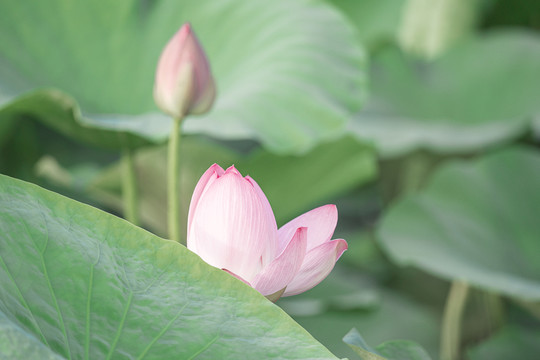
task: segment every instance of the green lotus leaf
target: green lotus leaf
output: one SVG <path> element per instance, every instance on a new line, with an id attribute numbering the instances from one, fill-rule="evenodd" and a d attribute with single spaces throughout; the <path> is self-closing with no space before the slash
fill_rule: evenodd
<path id="1" fill-rule="evenodd" d="M 0 353 L 10 359 L 48 358 L 53 359 L 107 359 L 118 358 L 149 359 L 194 358 L 207 359 L 272 358 L 305 359 L 336 359 L 333 355 L 282 311 L 253 289 L 224 272 L 210 266 L 180 244 L 159 238 L 117 217 L 22 181 L 0 175 L 0 317 Z"/>
<path id="2" fill-rule="evenodd" d="M 223 2 L 175 0 L 146 1 L 128 0 L 114 3 L 104 0 L 91 1 L 47 0 L 36 3 L 28 1 L 2 2 L 0 8 L 0 122 L 9 121 L 18 115 L 30 113 L 37 119 L 77 139 L 83 138 L 94 145 L 110 147 L 114 145 L 104 131 L 124 132 L 131 135 L 130 146 L 166 141 L 170 127 L 170 120 L 159 112 L 154 104 L 152 94 L 155 69 L 159 55 L 168 40 L 184 22 L 191 22 L 208 55 L 218 88 L 217 100 L 211 112 L 203 116 L 185 119 L 184 132 L 207 134 L 222 138 L 259 140 L 270 150 L 282 153 L 297 153 L 306 151 L 321 141 L 338 138 L 343 132 L 350 113 L 357 110 L 365 96 L 364 54 L 355 42 L 353 30 L 338 12 L 325 3 L 304 0 L 261 2 L 237 0 Z M 25 107 L 9 111 L 10 105 L 20 94 L 26 94 Z M 92 127 L 93 134 L 80 135 Z M 53 94 L 43 88 L 56 88 Z M 32 94 L 35 89 L 44 89 Z"/>
<path id="3" fill-rule="evenodd" d="M 379 242 L 392 259 L 402 265 L 410 265 L 450 280 L 458 279 L 487 290 L 531 301 L 540 299 L 540 244 L 539 240 L 540 224 L 537 217 L 540 212 L 540 154 L 535 149 L 516 147 L 498 151 L 475 160 L 454 162 L 444 166 L 434 173 L 429 184 L 424 190 L 400 200 L 385 214 L 378 228 L 377 235 Z"/>
<path id="4" fill-rule="evenodd" d="M 430 63 L 417 63 L 394 48 L 388 49 L 374 57 L 372 73 L 372 96 L 363 111 L 359 112 L 350 124 L 350 130 L 360 138 L 373 141 L 383 157 L 393 157 L 421 149 L 443 154 L 458 154 L 481 150 L 510 141 L 528 132 L 533 118 L 540 113 L 540 36 L 532 32 L 513 30 L 485 33 L 454 48 Z"/>

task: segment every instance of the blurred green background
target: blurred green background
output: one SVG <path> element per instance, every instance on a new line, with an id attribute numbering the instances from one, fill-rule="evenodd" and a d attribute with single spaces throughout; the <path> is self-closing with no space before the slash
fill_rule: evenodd
<path id="1" fill-rule="evenodd" d="M 232 164 L 259 183 L 269 199 L 280 225 L 316 206 L 336 202 L 340 216 L 335 236 L 348 240 L 349 248 L 327 280 L 305 294 L 280 300 L 278 304 L 338 357 L 358 358 L 341 339 L 353 326 L 373 345 L 392 339 L 414 340 L 424 347 L 433 358 L 438 358 L 442 315 L 450 283 L 457 278 L 472 285 L 463 318 L 462 358 L 485 359 L 533 358 L 540 350 L 540 2 L 533 0 L 427 0 L 227 1 L 223 2 L 151 1 L 86 2 L 62 0 L 3 2 L 0 6 L 0 172 L 34 183 L 122 217 L 121 147 L 135 148 L 143 228 L 166 237 L 166 143 L 170 121 L 158 112 L 151 98 L 154 70 L 163 43 L 185 21 L 191 22 L 208 54 L 217 82 L 218 99 L 210 114 L 185 119 L 181 163 L 182 225 L 186 218 L 191 194 L 199 177 L 214 162 L 226 168 Z"/>

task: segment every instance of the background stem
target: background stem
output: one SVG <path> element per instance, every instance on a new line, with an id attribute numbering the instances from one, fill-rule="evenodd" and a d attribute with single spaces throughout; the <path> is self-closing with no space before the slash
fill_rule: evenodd
<path id="1" fill-rule="evenodd" d="M 468 284 L 462 281 L 454 280 L 450 288 L 444 312 L 441 334 L 441 341 L 440 360 L 455 360 L 459 359 L 460 353 L 461 326 L 462 314 L 465 306 L 468 293 Z"/>
<path id="2" fill-rule="evenodd" d="M 170 136 L 168 154 L 168 220 L 169 238 L 180 243 L 180 218 L 179 213 L 180 209 L 179 178 L 179 160 L 180 130 L 181 118 L 175 118 Z"/>
<path id="3" fill-rule="evenodd" d="M 124 207 L 124 215 L 127 220 L 136 225 L 139 225 L 138 202 L 138 194 L 136 172 L 135 166 L 134 151 L 128 145 L 124 145 L 122 152 L 122 192 Z"/>

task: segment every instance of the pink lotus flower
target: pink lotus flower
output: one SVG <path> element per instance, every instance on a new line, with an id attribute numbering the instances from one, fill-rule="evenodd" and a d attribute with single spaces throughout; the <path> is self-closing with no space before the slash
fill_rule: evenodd
<path id="1" fill-rule="evenodd" d="M 210 265 L 225 270 L 254 288 L 274 302 L 281 296 L 296 295 L 312 288 L 324 279 L 334 267 L 335 263 L 347 248 L 347 243 L 344 239 L 331 240 L 337 221 L 337 210 L 335 205 L 325 205 L 312 210 L 296 218 L 283 226 L 278 230 L 272 209 L 264 193 L 255 181 L 249 176 L 244 177 L 232 166 L 225 171 L 215 163 L 203 174 L 194 191 L 189 210 L 187 233 L 187 247 Z"/>
<path id="2" fill-rule="evenodd" d="M 168 43 L 162 53 L 157 67 L 154 90 L 154 98 L 156 103 L 163 111 L 176 118 L 181 118 L 188 114 L 200 114 L 209 110 L 213 103 L 215 96 L 215 85 L 205 53 L 192 30 L 189 24 L 184 24 Z"/>

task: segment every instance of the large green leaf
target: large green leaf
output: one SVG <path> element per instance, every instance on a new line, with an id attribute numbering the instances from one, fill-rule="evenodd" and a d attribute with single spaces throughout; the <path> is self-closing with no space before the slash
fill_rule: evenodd
<path id="1" fill-rule="evenodd" d="M 180 244 L 164 240 L 111 215 L 24 182 L 0 176 L 0 324 L 2 351 L 12 358 L 28 359 L 27 354 L 46 354 L 38 357 L 89 359 L 123 358 L 168 359 L 176 358 L 229 359 L 250 358 L 329 359 L 334 357 L 282 311 L 253 289 L 225 273 L 206 264 Z M 53 351 L 57 356 L 37 344 L 37 339 Z M 15 340 L 7 343 L 5 336 Z"/>
<path id="2" fill-rule="evenodd" d="M 365 95 L 364 60 L 363 52 L 355 42 L 353 31 L 336 11 L 324 3 L 306 0 L 257 2 L 247 0 L 211 1 L 163 0 L 155 1 L 125 0 L 111 3 L 105 0 L 90 1 L 50 0 L 35 2 L 25 0 L 13 2 L 1 2 L 0 8 L 0 103 L 8 106 L 12 97 L 38 87 L 55 87 L 77 99 L 84 118 L 78 108 L 66 110 L 61 117 L 50 112 L 58 109 L 58 104 L 66 101 L 66 95 L 53 98 L 45 91 L 36 93 L 39 98 L 48 97 L 53 104 L 32 104 L 32 96 L 26 99 L 28 108 L 19 112 L 30 112 L 39 119 L 64 130 L 63 122 L 79 123 L 69 133 L 75 137 L 88 126 L 123 131 L 155 141 L 166 140 L 171 121 L 158 113 L 152 98 L 153 79 L 157 60 L 164 45 L 184 21 L 190 21 L 207 51 L 217 83 L 218 97 L 212 111 L 201 117 L 187 119 L 184 124 L 184 131 L 204 133 L 224 138 L 255 138 L 272 150 L 283 153 L 302 152 L 314 146 L 318 141 L 335 138 L 343 132 L 349 113 L 357 110 Z M 111 145 L 99 137 L 87 137 L 94 145 Z M 10 117 L 0 111 L 0 121 Z"/>
<path id="3" fill-rule="evenodd" d="M 540 154 L 535 150 L 517 147 L 499 151 L 474 161 L 450 163 L 435 173 L 428 187 L 419 193 L 405 198 L 388 211 L 381 221 L 378 231 L 378 237 L 383 248 L 399 264 L 412 265 L 447 279 L 460 279 L 476 286 L 512 296 L 530 300 L 540 300 Z"/>
<path id="4" fill-rule="evenodd" d="M 518 30 L 493 32 L 478 37 L 461 45 L 429 64 L 420 64 L 408 59 L 395 49 L 389 49 L 375 58 L 373 68 L 373 95 L 363 112 L 356 115 L 351 125 L 351 131 L 361 138 L 372 140 L 383 156 L 395 156 L 418 149 L 425 149 L 440 153 L 464 153 L 481 149 L 511 140 L 527 131 L 533 117 L 540 113 L 540 36 L 535 33 Z"/>
<path id="5" fill-rule="evenodd" d="M 9 320 L 5 314 L 0 310 L 0 358 L 5 359 L 26 359 L 59 360 L 64 358 L 55 353 L 35 337 L 16 324 Z"/>
<path id="6" fill-rule="evenodd" d="M 118 126 L 118 131 L 104 125 L 95 127 L 91 120 L 82 116 L 74 99 L 58 90 L 49 89 L 33 91 L 18 97 L 0 110 L 0 124 L 9 130 L 7 126 L 22 120 L 20 115 L 24 115 L 39 121 L 65 135 L 75 140 L 102 147 L 115 149 L 123 146 L 136 147 L 162 141 L 169 131 L 169 120 L 157 114 L 154 115 L 152 126 L 148 126 L 147 120 L 152 120 L 151 116 L 133 116 L 121 118 L 117 117 L 122 123 L 115 122 Z M 2 130 L 0 127 L 0 145 L 2 142 Z"/>

